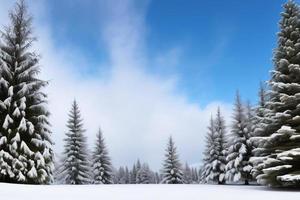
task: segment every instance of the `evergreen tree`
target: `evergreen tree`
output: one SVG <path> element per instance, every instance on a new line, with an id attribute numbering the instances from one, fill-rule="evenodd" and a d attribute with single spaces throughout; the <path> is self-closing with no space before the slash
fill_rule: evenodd
<path id="1" fill-rule="evenodd" d="M 115 179 L 116 177 L 115 184 L 126 184 L 126 172 L 124 167 L 122 165 L 116 172 Z"/>
<path id="2" fill-rule="evenodd" d="M 183 182 L 182 178 L 183 174 L 181 168 L 182 165 L 181 164 L 179 160 L 179 157 L 177 153 L 177 150 L 173 141 L 172 137 L 170 137 L 168 143 L 165 156 L 166 158 L 163 164 L 162 175 L 163 173 L 163 178 L 162 183 L 169 184 L 182 184 Z"/>
<path id="3" fill-rule="evenodd" d="M 99 131 L 97 135 L 96 145 L 93 154 L 92 168 L 93 174 L 94 183 L 99 184 L 111 184 L 112 182 L 112 167 L 110 158 L 106 147 L 101 129 L 99 129 Z"/>
<path id="4" fill-rule="evenodd" d="M 129 184 L 130 182 L 130 175 L 128 167 L 126 165 L 125 170 L 125 184 Z"/>
<path id="5" fill-rule="evenodd" d="M 194 184 L 201 182 L 199 174 L 201 174 L 200 171 L 201 171 L 200 169 L 198 173 L 198 171 L 197 168 L 192 168 L 192 179 Z"/>
<path id="6" fill-rule="evenodd" d="M 153 180 L 152 173 L 148 165 L 149 164 L 144 163 L 141 167 L 137 174 L 136 183 L 139 184 L 148 184 L 153 183 Z"/>
<path id="7" fill-rule="evenodd" d="M 40 79 L 36 76 L 40 73 L 39 62 L 39 56 L 33 51 L 31 47 L 35 39 L 32 35 L 32 19 L 28 12 L 24 1 L 20 0 L 15 6 L 14 10 L 9 13 L 10 25 L 5 28 L 1 33 L 2 44 L 0 42 L 0 182 L 39 184 L 45 184 L 52 181 L 52 172 L 54 167 L 53 160 L 53 155 L 50 126 L 48 119 L 49 113 L 45 106 L 47 104 L 46 95 L 42 90 L 48 83 Z"/>
<path id="8" fill-rule="evenodd" d="M 250 173 L 248 176 L 248 181 L 256 181 L 255 177 L 253 176 L 254 174 L 254 166 L 252 160 L 254 156 L 253 152 L 255 147 L 251 139 L 253 138 L 256 126 L 256 109 L 252 107 L 249 101 L 248 101 L 246 105 L 246 128 L 245 132 L 247 133 L 246 136 L 247 151 L 250 153 L 248 153 L 249 159 L 249 163 L 248 167 L 251 167 L 250 172 Z"/>
<path id="9" fill-rule="evenodd" d="M 112 180 L 113 184 L 118 184 L 118 170 L 117 169 L 113 167 L 112 170 Z"/>
<path id="10" fill-rule="evenodd" d="M 249 133 L 247 129 L 247 122 L 246 118 L 245 111 L 240 98 L 239 93 L 237 93 L 236 97 L 236 101 L 234 107 L 233 120 L 231 132 L 231 136 L 229 139 L 229 143 L 228 154 L 226 160 L 227 160 L 226 171 L 226 179 L 230 182 L 243 182 L 247 185 L 251 179 L 251 173 L 252 166 L 249 161 L 251 154 L 251 149 L 249 145 Z"/>
<path id="11" fill-rule="evenodd" d="M 137 183 L 138 185 L 137 178 L 138 173 L 142 166 L 139 159 L 138 159 L 136 164 L 136 168 L 135 181 L 134 179 L 136 185 Z"/>
<path id="12" fill-rule="evenodd" d="M 193 183 L 192 171 L 188 164 L 186 162 L 185 167 L 183 171 L 183 181 L 185 184 L 189 184 Z"/>
<path id="13" fill-rule="evenodd" d="M 204 151 L 203 167 L 202 172 L 201 178 L 203 183 L 212 183 L 219 182 L 219 172 L 217 168 L 218 157 L 217 148 L 218 143 L 217 142 L 217 136 L 215 126 L 215 122 L 213 118 L 211 116 L 209 127 L 208 125 L 208 130 L 206 138 L 206 147 Z"/>
<path id="14" fill-rule="evenodd" d="M 268 156 L 263 159 L 262 165 L 262 174 L 258 175 L 257 179 L 259 183 L 272 186 L 290 186 L 299 187 L 300 183 L 300 150 L 299 146 L 300 138 L 300 98 L 299 94 L 300 88 L 300 37 L 299 6 L 293 1 L 289 1 L 284 5 L 284 9 L 280 23 L 280 31 L 278 35 L 278 45 L 274 55 L 274 70 L 271 75 L 271 79 L 269 83 L 270 89 L 270 98 L 267 102 L 267 106 L 270 111 L 267 116 L 268 124 L 264 131 L 266 136 L 260 140 L 260 145 L 264 152 L 268 152 Z"/>
<path id="15" fill-rule="evenodd" d="M 206 148 L 204 152 L 204 157 L 203 164 L 204 162 L 202 173 L 202 178 L 203 183 L 214 183 L 223 184 L 225 181 L 225 163 L 226 165 L 225 152 L 226 154 L 225 147 L 226 143 L 225 138 L 225 122 L 222 116 L 219 108 L 218 107 L 216 119 L 215 121 L 211 116 L 210 124 L 208 128 L 208 132 L 206 138 Z"/>
<path id="16" fill-rule="evenodd" d="M 256 178 L 260 173 L 261 175 L 263 166 L 261 164 L 263 160 L 269 153 L 263 147 L 263 143 L 261 143 L 261 139 L 262 139 L 266 136 L 268 136 L 268 132 L 266 132 L 266 127 L 268 123 L 268 116 L 269 110 L 266 105 L 266 101 L 268 100 L 268 97 L 265 86 L 261 83 L 260 82 L 259 94 L 258 92 L 259 101 L 254 114 L 252 123 L 253 125 L 252 133 L 250 137 L 250 141 L 252 146 L 252 156 L 250 159 L 251 164 L 252 162 L 253 167 L 251 173 L 254 178 Z"/>
<path id="17" fill-rule="evenodd" d="M 86 138 L 84 135 L 85 130 L 83 128 L 83 123 L 77 102 L 76 103 L 75 99 L 72 105 L 72 108 L 69 114 L 69 119 L 67 123 L 68 131 L 66 134 L 64 150 L 64 157 L 62 163 L 62 172 L 61 172 L 64 177 L 64 183 L 69 184 L 88 184 L 90 181 L 90 176 L 88 158 L 87 145 Z"/>
<path id="18" fill-rule="evenodd" d="M 218 173 L 218 184 L 224 184 L 225 182 L 225 177 L 226 157 L 226 132 L 225 121 L 222 115 L 221 114 L 220 108 L 218 107 L 214 126 L 216 137 L 216 141 L 215 149 L 216 147 L 217 158 L 214 162 L 214 171 Z"/>
<path id="19" fill-rule="evenodd" d="M 132 184 L 136 184 L 136 180 L 137 172 L 136 165 L 134 164 L 132 169 L 130 173 L 130 183 Z"/>
<path id="20" fill-rule="evenodd" d="M 138 158 L 136 165 L 136 169 L 138 172 L 141 168 L 141 163 L 139 159 Z"/>

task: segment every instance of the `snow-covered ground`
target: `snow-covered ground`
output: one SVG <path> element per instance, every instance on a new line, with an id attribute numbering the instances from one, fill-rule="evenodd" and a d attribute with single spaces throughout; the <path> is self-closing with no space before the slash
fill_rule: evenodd
<path id="1" fill-rule="evenodd" d="M 229 186 L 207 185 L 106 185 L 72 186 L 69 185 L 65 186 L 57 185 L 41 186 L 8 184 L 0 183 L 0 199 L 3 200 L 51 200 L 92 200 L 96 199 L 107 200 L 182 200 L 212 200 L 216 199 L 223 200 L 233 200 L 237 199 L 250 200 L 258 200 L 262 199 L 269 200 L 294 200 L 299 199 L 300 191 L 290 190 L 272 190 L 266 187 L 254 186 Z"/>

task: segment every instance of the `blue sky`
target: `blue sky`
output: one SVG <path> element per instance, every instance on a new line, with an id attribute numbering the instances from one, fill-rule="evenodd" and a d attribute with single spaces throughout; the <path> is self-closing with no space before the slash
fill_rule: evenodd
<path id="1" fill-rule="evenodd" d="M 147 72 L 165 76 L 176 75 L 178 79 L 179 91 L 185 93 L 191 101 L 196 102 L 203 106 L 214 100 L 219 100 L 227 102 L 232 102 L 236 89 L 239 89 L 244 99 L 249 99 L 252 103 L 256 101 L 258 82 L 267 80 L 272 64 L 272 50 L 276 44 L 276 35 L 282 4 L 286 1 L 278 0 L 247 0 L 242 2 L 235 0 L 221 1 L 217 0 L 205 1 L 185 1 L 181 0 L 165 1 L 154 0 L 145 2 L 135 2 L 134 6 L 145 12 L 146 50 L 152 63 L 147 66 Z M 102 23 L 105 17 L 99 19 L 99 7 L 94 5 L 102 3 L 90 0 L 85 1 L 55 0 L 48 2 L 50 10 L 50 20 L 52 28 L 56 30 L 54 37 L 55 45 L 66 45 L 75 46 L 90 61 L 85 68 L 87 75 L 93 75 L 94 69 L 99 63 L 106 63 L 108 54 L 99 35 L 99 30 L 95 29 L 95 25 Z M 179 57 L 172 63 L 155 63 L 155 57 L 162 52 L 170 51 L 174 49 L 173 53 Z"/>
<path id="2" fill-rule="evenodd" d="M 239 89 L 244 100 L 256 101 L 259 82 L 267 80 L 272 66 L 272 51 L 276 44 L 276 37 L 283 1 L 279 0 L 213 0 L 207 1 L 155 0 L 27 0 L 33 18 L 34 33 L 38 40 L 34 47 L 41 56 L 41 77 L 46 80 L 50 80 L 49 86 L 45 89 L 49 97 L 49 106 L 55 151 L 59 155 L 63 148 L 63 140 L 67 131 L 66 124 L 72 101 L 76 99 L 80 107 L 89 144 L 89 150 L 93 148 L 96 133 L 101 126 L 113 163 L 117 167 L 121 165 L 131 165 L 138 158 L 149 163 L 153 169 L 160 170 L 168 137 L 172 135 L 179 151 L 181 161 L 198 166 L 201 162 L 209 120 L 219 106 L 226 121 L 227 133 L 230 133 L 232 106 L 236 90 Z M 0 15 L 0 25 L 8 24 L 7 12 L 12 8 L 14 1 L 8 0 L 1 0 Z"/>

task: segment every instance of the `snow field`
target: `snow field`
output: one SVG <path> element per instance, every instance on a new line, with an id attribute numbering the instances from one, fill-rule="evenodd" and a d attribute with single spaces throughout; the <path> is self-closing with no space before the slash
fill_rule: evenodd
<path id="1" fill-rule="evenodd" d="M 39 199 L 48 200 L 57 200 L 61 199 L 66 200 L 92 200 L 96 199 L 109 200 L 212 200 L 216 199 L 229 200 L 241 199 L 246 200 L 258 200 L 262 199 L 269 200 L 295 200 L 299 199 L 299 193 L 292 190 L 283 190 L 281 191 L 261 186 L 244 186 L 214 185 L 143 185 L 21 185 L 0 183 L 0 200 L 41 200 Z"/>

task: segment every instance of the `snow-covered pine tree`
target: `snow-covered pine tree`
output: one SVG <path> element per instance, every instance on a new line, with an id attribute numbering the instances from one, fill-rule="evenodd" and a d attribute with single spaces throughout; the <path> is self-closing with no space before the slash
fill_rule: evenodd
<path id="1" fill-rule="evenodd" d="M 117 169 L 113 167 L 112 170 L 112 180 L 113 184 L 118 184 L 118 170 Z"/>
<path id="2" fill-rule="evenodd" d="M 140 160 L 138 158 L 136 165 L 136 170 L 139 171 L 140 170 L 142 166 Z"/>
<path id="3" fill-rule="evenodd" d="M 90 171 L 88 159 L 88 154 L 86 137 L 84 135 L 85 130 L 83 128 L 83 122 L 77 102 L 74 100 L 71 110 L 69 114 L 69 119 L 67 123 L 68 132 L 66 134 L 63 156 L 63 158 L 61 170 L 62 170 L 61 174 L 63 175 L 65 184 L 87 184 L 91 182 L 90 177 Z"/>
<path id="4" fill-rule="evenodd" d="M 254 176 L 253 175 L 253 165 L 252 161 L 253 155 L 253 150 L 255 147 L 251 140 L 252 136 L 253 137 L 256 125 L 255 127 L 256 120 L 255 122 L 256 117 L 255 116 L 255 112 L 256 110 L 251 105 L 249 100 L 246 105 L 245 115 L 246 117 L 246 121 L 245 119 L 246 125 L 246 138 L 247 150 L 249 153 L 249 167 L 251 167 L 250 171 L 250 175 L 248 176 L 249 180 L 247 181 L 255 182 L 256 180 Z"/>
<path id="5" fill-rule="evenodd" d="M 269 100 L 269 96 L 267 93 L 266 85 L 265 84 L 261 82 L 259 87 L 258 98 L 258 104 L 256 108 L 254 110 L 254 115 L 253 119 L 254 131 L 252 135 L 255 136 L 265 136 L 265 128 L 268 123 L 264 122 L 267 120 L 267 114 L 270 112 L 267 106 L 267 101 Z"/>
<path id="6" fill-rule="evenodd" d="M 226 143 L 225 138 L 225 122 L 222 116 L 219 107 L 217 111 L 216 121 L 211 117 L 210 123 L 208 127 L 208 132 L 206 138 L 206 148 L 204 152 L 203 167 L 201 177 L 203 183 L 214 183 L 223 184 L 225 181 L 225 167 L 226 163 L 225 154 L 226 153 L 225 148 Z"/>
<path id="7" fill-rule="evenodd" d="M 300 142 L 300 97 L 299 93 L 300 89 L 300 16 L 299 6 L 293 1 L 288 1 L 284 6 L 284 10 L 281 15 L 280 27 L 280 31 L 278 35 L 278 45 L 274 53 L 274 69 L 269 83 L 270 89 L 270 99 L 267 103 L 267 107 L 271 110 L 271 115 L 269 115 L 270 122 L 266 128 L 266 137 L 261 140 L 262 146 L 269 154 L 263 161 L 262 166 L 262 174 L 258 175 L 257 179 L 259 183 L 272 186 L 285 187 L 300 187 L 300 150 L 299 146 Z"/>
<path id="8" fill-rule="evenodd" d="M 255 109 L 255 112 L 253 122 L 254 128 L 252 136 L 255 137 L 260 137 L 269 136 L 267 131 L 266 130 L 267 125 L 271 122 L 268 117 L 272 113 L 268 107 L 267 105 L 267 101 L 269 101 L 269 94 L 267 93 L 266 86 L 262 83 L 260 83 L 260 85 L 258 95 L 259 98 L 258 105 Z M 258 149 L 256 149 L 256 150 L 252 152 L 257 152 Z M 259 146 L 257 145 L 255 145 L 255 148 Z M 251 140 L 252 142 L 252 137 Z M 260 140 L 255 140 L 258 141 Z"/>
<path id="9" fill-rule="evenodd" d="M 130 173 L 128 168 L 126 165 L 125 170 L 125 184 L 129 184 L 130 182 Z"/>
<path id="10" fill-rule="evenodd" d="M 181 162 L 180 164 L 178 153 L 177 155 L 177 150 L 176 148 L 173 140 L 172 137 L 170 137 L 168 143 L 165 156 L 166 157 L 163 164 L 162 174 L 163 176 L 162 183 L 167 184 L 182 184 L 183 182 L 182 177 L 183 175 L 181 167 L 182 167 Z"/>
<path id="11" fill-rule="evenodd" d="M 142 166 L 142 165 L 139 159 L 138 159 L 135 166 L 136 166 L 135 180 L 135 184 L 138 184 L 137 179 L 137 175 Z"/>
<path id="12" fill-rule="evenodd" d="M 151 170 L 150 169 L 148 164 L 144 163 L 141 167 L 137 174 L 136 180 L 136 184 L 148 184 L 153 183 L 153 179 Z"/>
<path id="13" fill-rule="evenodd" d="M 226 130 L 225 121 L 222 115 L 219 106 L 218 108 L 214 126 L 215 132 L 216 138 L 215 136 L 216 142 L 216 147 L 217 159 L 214 161 L 213 162 L 214 171 L 218 172 L 218 184 L 224 184 L 225 182 L 225 177 L 226 157 Z"/>
<path id="14" fill-rule="evenodd" d="M 157 176 L 156 178 L 156 173 L 149 168 L 150 170 L 150 184 L 156 184 L 157 182 L 157 178 L 156 180 Z"/>
<path id="15" fill-rule="evenodd" d="M 120 170 L 116 170 L 115 175 L 115 179 L 114 183 L 117 184 L 126 184 L 127 180 L 125 167 L 122 166 L 118 169 Z"/>
<path id="16" fill-rule="evenodd" d="M 263 165 L 261 165 L 262 161 L 269 153 L 263 147 L 263 143 L 261 143 L 261 138 L 262 140 L 265 136 L 269 136 L 269 134 L 266 130 L 266 127 L 269 121 L 268 116 L 269 110 L 266 105 L 266 101 L 268 100 L 268 96 L 267 94 L 265 85 L 261 82 L 260 85 L 258 95 L 259 99 L 258 104 L 255 108 L 254 110 L 254 114 L 252 122 L 253 126 L 252 128 L 252 132 L 250 136 L 250 142 L 252 146 L 252 156 L 250 159 L 251 164 L 252 162 L 253 167 L 251 171 L 253 178 L 256 178 L 260 173 L 261 175 L 262 171 Z"/>
<path id="17" fill-rule="evenodd" d="M 183 170 L 183 183 L 188 184 L 192 184 L 193 182 L 192 171 L 187 162 L 185 165 L 185 168 Z"/>
<path id="18" fill-rule="evenodd" d="M 194 167 L 190 170 L 192 170 L 192 179 L 194 184 L 201 182 L 199 174 L 201 174 L 200 171 L 201 171 L 200 168 L 198 172 L 197 168 Z"/>
<path id="19" fill-rule="evenodd" d="M 32 19 L 23 0 L 20 0 L 15 6 L 14 10 L 9 13 L 10 25 L 5 28 L 1 33 L 0 56 L 0 182 L 39 184 L 45 184 L 52 181 L 52 172 L 54 167 L 53 160 L 53 155 L 50 126 L 48 119 L 49 113 L 46 107 L 47 101 L 47 96 L 42 90 L 48 83 L 39 79 L 37 76 L 40 70 L 39 65 L 39 56 L 30 49 L 35 39 L 32 35 Z"/>
<path id="20" fill-rule="evenodd" d="M 201 171 L 201 183 L 217 182 L 219 178 L 220 177 L 215 177 L 215 173 L 213 172 L 213 168 L 212 164 L 215 159 L 216 154 L 215 149 L 215 135 L 216 135 L 214 126 L 215 126 L 214 120 L 212 116 L 211 115 L 210 123 L 208 127 L 208 131 L 206 137 L 206 144 L 205 149 L 203 153 L 203 165 Z"/>
<path id="21" fill-rule="evenodd" d="M 252 166 L 249 160 L 251 155 L 251 151 L 248 140 L 248 133 L 246 120 L 245 111 L 241 101 L 239 93 L 237 92 L 235 105 L 234 106 L 233 120 L 231 132 L 231 135 L 229 139 L 229 143 L 228 154 L 226 158 L 227 162 L 226 167 L 226 172 L 225 177 L 228 182 L 243 182 L 247 185 L 251 179 L 251 173 Z"/>
<path id="22" fill-rule="evenodd" d="M 94 153 L 93 151 L 92 163 L 93 183 L 98 184 L 112 184 L 112 167 L 110 158 L 108 154 L 108 151 L 105 144 L 103 135 L 101 129 L 99 129 L 97 136 L 95 148 Z"/>
<path id="23" fill-rule="evenodd" d="M 130 172 L 130 184 L 136 184 L 136 180 L 137 172 L 136 165 L 134 164 L 131 171 Z"/>

